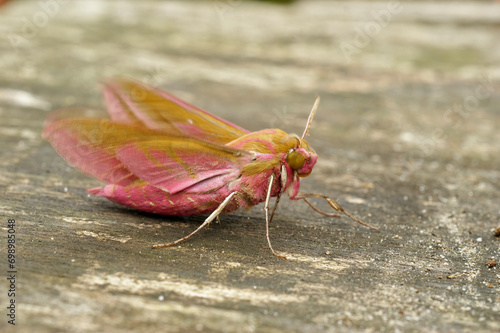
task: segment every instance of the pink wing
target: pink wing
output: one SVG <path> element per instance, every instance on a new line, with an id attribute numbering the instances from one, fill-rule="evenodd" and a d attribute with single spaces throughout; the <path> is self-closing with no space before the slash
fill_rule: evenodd
<path id="1" fill-rule="evenodd" d="M 46 127 L 42 136 L 49 141 L 63 158 L 71 164 L 86 173 L 112 184 L 127 186 L 139 178 L 147 182 L 170 192 L 175 193 L 194 185 L 210 180 L 211 186 L 221 185 L 213 181 L 219 177 L 221 181 L 226 182 L 233 177 L 238 177 L 241 167 L 249 162 L 252 156 L 248 152 L 190 138 L 172 136 L 145 128 L 122 124 L 114 123 L 108 120 L 90 119 L 59 120 Z"/>
<path id="2" fill-rule="evenodd" d="M 163 132 L 173 136 L 185 136 L 219 144 L 225 144 L 250 132 L 225 120 L 189 104 L 160 90 L 136 81 L 124 79 L 115 79 L 106 81 L 104 92 L 105 99 L 111 119 L 116 122 L 136 125 Z"/>
<path id="3" fill-rule="evenodd" d="M 162 140 L 148 141 L 137 141 L 118 150 L 117 157 L 133 174 L 150 184 L 156 186 L 173 194 L 183 191 L 195 185 L 203 192 L 218 188 L 225 184 L 231 179 L 235 179 L 240 175 L 242 166 L 250 162 L 252 155 L 248 152 L 216 145 L 198 140 L 178 137 L 170 137 Z M 204 183 L 207 187 L 202 189 Z"/>
<path id="4" fill-rule="evenodd" d="M 43 138 L 49 141 L 59 154 L 71 165 L 77 168 L 86 174 L 93 176 L 106 182 L 123 186 L 128 185 L 137 179 L 122 163 L 116 156 L 116 150 L 134 140 L 146 137 L 152 138 L 155 133 L 153 131 L 121 124 L 116 124 L 112 123 L 108 120 L 94 119 L 65 119 L 54 121 L 47 126 L 42 133 Z"/>
<path id="5" fill-rule="evenodd" d="M 49 141 L 63 158 L 85 173 L 112 184 L 126 186 L 141 178 L 166 190 L 179 191 L 190 185 L 209 178 L 224 174 L 234 166 L 234 161 L 219 165 L 226 171 L 214 169 L 208 170 L 202 162 L 217 158 L 218 154 L 226 154 L 232 149 L 224 147 L 224 144 L 248 133 L 248 131 L 159 90 L 132 80 L 116 79 L 107 81 L 104 93 L 111 121 L 94 118 L 102 116 L 102 112 L 87 108 L 70 108 L 57 111 L 48 116 L 42 136 Z M 149 156 L 140 155 L 145 151 L 141 142 L 148 142 L 149 148 L 159 147 L 155 143 L 161 144 L 160 148 L 169 150 L 171 154 L 178 149 L 178 154 L 183 158 L 169 159 L 164 155 L 165 165 L 152 165 Z M 186 174 L 186 169 L 182 172 L 178 165 L 190 165 L 196 174 L 196 177 L 183 178 Z M 166 170 L 166 166 L 179 172 L 175 178 L 164 174 L 158 180 L 154 179 Z M 195 149 L 199 149 L 199 159 L 195 157 Z"/>

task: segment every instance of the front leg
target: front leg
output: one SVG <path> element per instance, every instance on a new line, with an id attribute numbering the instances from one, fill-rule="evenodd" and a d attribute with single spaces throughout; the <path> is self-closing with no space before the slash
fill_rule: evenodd
<path id="1" fill-rule="evenodd" d="M 275 211 L 278 203 L 281 196 L 282 191 L 281 190 L 275 202 L 274 208 L 270 217 L 269 216 L 269 201 L 271 196 L 273 185 L 274 180 L 274 176 L 272 173 L 270 177 L 269 176 L 269 181 L 267 193 L 265 202 L 265 206 L 266 228 L 266 236 L 268 243 L 268 245 L 272 253 L 276 256 L 286 260 L 286 257 L 278 254 L 274 251 L 273 247 L 272 247 L 269 235 L 269 227 L 270 221 L 271 221 Z"/>
<path id="2" fill-rule="evenodd" d="M 298 192 L 292 199 L 302 199 L 312 207 L 317 212 L 327 216 L 333 216 L 338 217 L 338 214 L 332 214 L 324 212 L 316 208 L 312 204 L 307 198 L 312 197 L 317 197 L 325 199 L 333 209 L 342 213 L 350 218 L 355 221 L 367 227 L 375 230 L 380 231 L 380 229 L 364 222 L 357 218 L 352 215 L 347 211 L 338 203 L 333 199 L 327 196 L 321 194 L 315 193 L 306 193 Z"/>

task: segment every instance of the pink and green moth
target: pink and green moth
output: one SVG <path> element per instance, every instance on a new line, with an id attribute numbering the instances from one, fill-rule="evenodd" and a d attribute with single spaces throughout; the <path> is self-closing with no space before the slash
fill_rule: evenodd
<path id="1" fill-rule="evenodd" d="M 293 200 L 303 200 L 317 212 L 327 216 L 340 216 L 319 210 L 307 198 L 314 197 L 324 198 L 332 208 L 359 223 L 378 230 L 353 216 L 330 197 L 315 193 L 304 193 L 299 190 L 301 177 L 309 176 L 319 157 L 305 140 L 319 103 L 319 96 L 314 104 L 302 136 L 287 133 L 279 129 L 267 129 L 251 132 L 189 104 L 160 90 L 139 82 L 127 79 L 114 79 L 105 82 L 104 93 L 109 119 L 90 118 L 74 115 L 85 109 L 59 110 L 48 116 L 42 135 L 68 163 L 85 173 L 106 182 L 106 186 L 87 190 L 92 194 L 105 197 L 113 202 L 147 212 L 173 216 L 185 216 L 201 214 L 210 214 L 198 228 L 188 235 L 170 243 L 153 245 L 154 248 L 171 246 L 186 240 L 209 224 L 222 213 L 232 212 L 242 207 L 248 208 L 265 201 L 266 235 L 269 247 L 273 254 L 280 257 L 272 248 L 269 236 L 269 226 L 281 196 L 285 193 Z M 277 197 L 271 212 L 269 202 L 271 197 Z"/>

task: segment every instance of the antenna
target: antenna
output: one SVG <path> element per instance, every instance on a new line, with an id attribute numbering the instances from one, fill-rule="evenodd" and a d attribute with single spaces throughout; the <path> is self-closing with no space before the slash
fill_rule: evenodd
<path id="1" fill-rule="evenodd" d="M 319 105 L 320 99 L 319 95 L 316 99 L 309 116 L 308 119 L 304 132 L 301 138 L 301 139 L 305 139 L 305 138 L 308 134 L 312 121 Z"/>

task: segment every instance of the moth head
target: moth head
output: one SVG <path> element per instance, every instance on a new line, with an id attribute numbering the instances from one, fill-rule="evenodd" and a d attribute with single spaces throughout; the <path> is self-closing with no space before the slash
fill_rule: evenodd
<path id="1" fill-rule="evenodd" d="M 306 141 L 300 138 L 296 137 L 297 141 L 297 146 L 289 150 L 285 160 L 290 167 L 292 169 L 297 172 L 299 177 L 306 177 L 311 173 L 313 168 L 317 161 L 318 157 L 316 153 L 309 145 Z"/>

